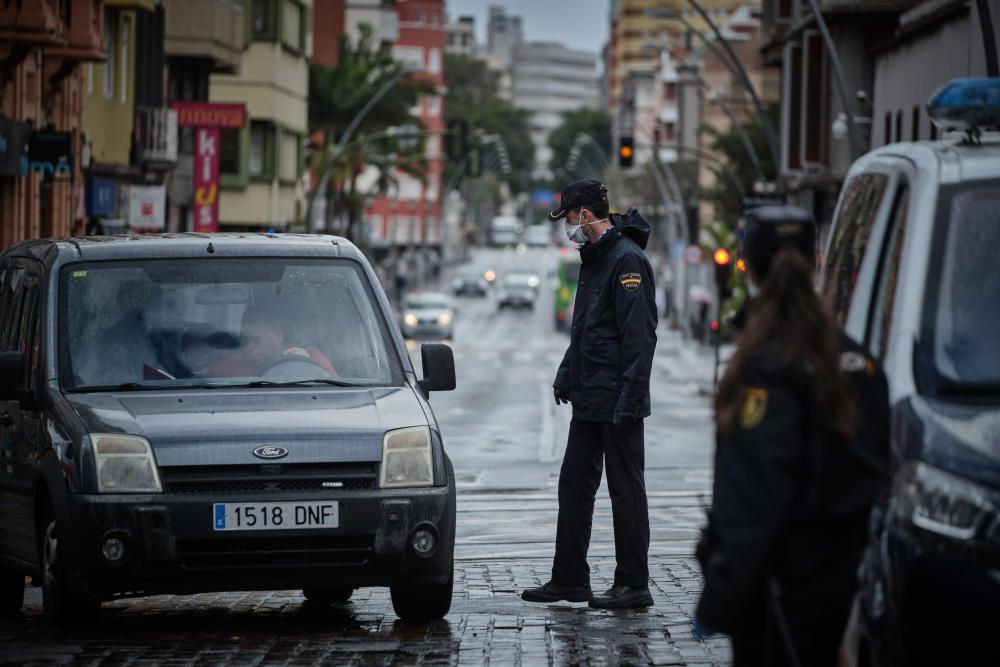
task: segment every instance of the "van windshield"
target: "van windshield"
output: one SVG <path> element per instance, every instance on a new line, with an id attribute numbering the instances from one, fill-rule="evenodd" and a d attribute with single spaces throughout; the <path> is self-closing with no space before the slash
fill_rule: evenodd
<path id="1" fill-rule="evenodd" d="M 948 225 L 940 231 L 938 238 L 944 237 L 944 243 L 937 243 L 935 263 L 938 271 L 936 307 L 927 320 L 932 329 L 934 367 L 942 391 L 1000 394 L 1000 273 L 997 269 L 997 254 L 1000 244 L 1000 181 L 963 184 L 943 200 L 938 219 Z"/>
<path id="2" fill-rule="evenodd" d="M 403 375 L 361 269 L 347 260 L 213 258 L 130 261 L 71 264 L 63 269 L 60 288 L 62 384 L 68 390 L 91 390 L 322 384 L 350 386 L 399 386 Z"/>

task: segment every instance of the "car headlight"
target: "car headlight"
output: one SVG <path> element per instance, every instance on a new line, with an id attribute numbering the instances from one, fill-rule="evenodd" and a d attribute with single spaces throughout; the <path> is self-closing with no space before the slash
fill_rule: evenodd
<path id="1" fill-rule="evenodd" d="M 540 283 L 540 279 L 537 276 L 533 276 L 529 278 L 528 283 L 530 287 L 535 288 L 533 287 L 538 287 Z"/>
<path id="2" fill-rule="evenodd" d="M 437 324 L 443 326 L 447 325 L 452 321 L 452 316 L 448 313 L 444 313 L 437 318 Z"/>
<path id="3" fill-rule="evenodd" d="M 404 317 L 404 323 L 408 326 L 416 326 L 418 323 L 418 318 L 412 313 L 407 313 Z"/>
<path id="4" fill-rule="evenodd" d="M 974 538 L 980 526 L 986 518 L 996 513 L 997 507 L 990 493 L 972 482 L 921 462 L 908 464 L 898 475 L 894 494 L 899 512 L 910 519 L 915 526 L 924 530 L 953 539 L 966 541 Z"/>
<path id="5" fill-rule="evenodd" d="M 428 427 L 422 426 L 389 431 L 385 434 L 383 444 L 383 454 L 380 475 L 380 487 L 385 488 L 432 486 L 433 482 L 433 473 L 430 432 Z"/>
<path id="6" fill-rule="evenodd" d="M 496 273 L 492 270 L 488 270 L 484 273 L 484 277 L 487 282 L 492 283 L 496 278 Z"/>
<path id="7" fill-rule="evenodd" d="M 91 434 L 97 474 L 98 493 L 158 493 L 163 491 L 152 449 L 148 441 L 142 437 L 118 434 Z"/>

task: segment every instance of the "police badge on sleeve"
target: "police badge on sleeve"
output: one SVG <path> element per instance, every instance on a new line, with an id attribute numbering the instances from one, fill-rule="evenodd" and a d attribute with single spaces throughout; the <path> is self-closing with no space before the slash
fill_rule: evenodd
<path id="1" fill-rule="evenodd" d="M 635 292 L 640 286 L 642 281 L 640 273 L 624 273 L 619 276 L 620 283 L 625 290 L 629 292 Z"/>

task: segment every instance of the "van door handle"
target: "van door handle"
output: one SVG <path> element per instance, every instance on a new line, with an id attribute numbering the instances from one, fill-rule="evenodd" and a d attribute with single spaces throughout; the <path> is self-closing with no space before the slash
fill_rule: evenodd
<path id="1" fill-rule="evenodd" d="M 10 414 L 6 412 L 0 414 L 0 426 L 10 426 L 13 424 L 13 420 Z"/>

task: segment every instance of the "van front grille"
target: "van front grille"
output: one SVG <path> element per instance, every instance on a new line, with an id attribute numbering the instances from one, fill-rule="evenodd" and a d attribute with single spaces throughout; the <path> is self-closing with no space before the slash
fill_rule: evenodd
<path id="1" fill-rule="evenodd" d="M 231 494 L 281 492 L 362 491 L 375 489 L 377 485 L 377 463 L 356 463 L 352 464 L 275 464 L 232 466 L 198 466 L 164 467 L 160 470 L 165 492 L 179 494 Z"/>

